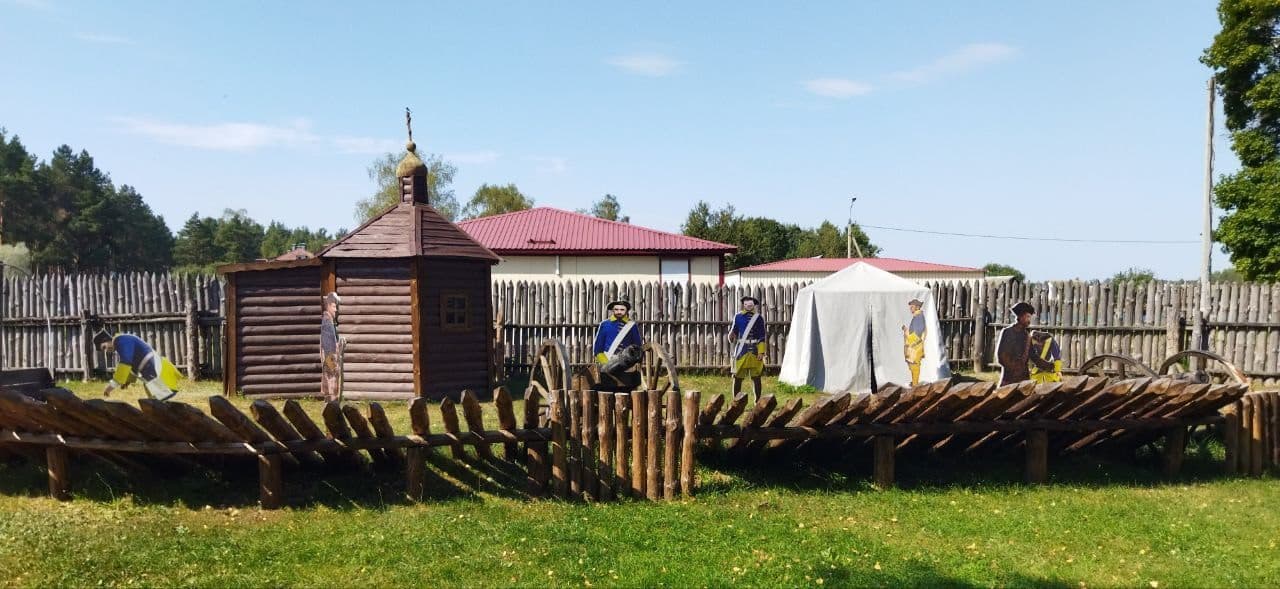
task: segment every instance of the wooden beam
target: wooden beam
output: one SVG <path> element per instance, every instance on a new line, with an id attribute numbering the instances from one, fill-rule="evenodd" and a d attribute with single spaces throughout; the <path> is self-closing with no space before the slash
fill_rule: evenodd
<path id="1" fill-rule="evenodd" d="M 238 384 L 237 380 L 239 364 L 239 359 L 237 355 L 238 344 L 236 340 L 238 336 L 237 289 L 237 273 L 226 274 L 225 314 L 226 315 L 223 327 L 225 347 L 222 351 L 223 357 L 223 367 L 222 374 L 224 386 L 224 395 L 233 396 L 238 390 Z"/>
<path id="2" fill-rule="evenodd" d="M 413 381 L 415 389 L 415 395 L 419 396 L 423 395 L 426 388 L 425 377 L 427 372 L 424 368 L 425 356 L 423 352 L 424 336 L 425 327 L 422 322 L 422 307 L 425 299 L 422 295 L 422 289 L 426 287 L 426 282 L 422 280 L 424 259 L 418 258 L 413 258 L 410 263 L 410 318 L 412 330 Z"/>
<path id="3" fill-rule="evenodd" d="M 1025 448 L 1026 456 L 1025 475 L 1028 484 L 1044 484 L 1047 480 L 1048 436 L 1048 431 L 1041 429 L 1027 431 Z"/>
<path id="4" fill-rule="evenodd" d="M 894 470 L 894 462 L 896 446 L 896 441 L 893 435 L 877 435 L 874 439 L 874 454 L 873 458 L 874 484 L 881 489 L 893 488 L 895 475 Z"/>

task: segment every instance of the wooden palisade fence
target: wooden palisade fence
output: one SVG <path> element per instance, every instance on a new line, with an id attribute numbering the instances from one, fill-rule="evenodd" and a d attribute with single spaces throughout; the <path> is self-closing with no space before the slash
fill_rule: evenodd
<path id="1" fill-rule="evenodd" d="M 1280 391 L 1246 393 L 1245 384 L 1201 384 L 1170 377 L 1123 380 L 1082 376 L 1047 385 L 941 381 L 910 388 L 887 385 L 872 396 L 826 395 L 806 409 L 797 397 L 780 406 L 771 394 L 750 405 L 745 394 L 729 400 L 716 394 L 703 406 L 699 392 L 643 391 L 623 394 L 557 390 L 546 403 L 532 387 L 527 393 L 523 424 L 517 424 L 515 405 L 505 388 L 494 392 L 490 415 L 497 415 L 498 429 L 484 425 L 484 405 L 468 391 L 456 403 L 447 399 L 438 404 L 439 425 L 432 425 L 430 402 L 420 397 L 407 405 L 412 433 L 396 433 L 382 405 L 326 403 L 317 422 L 296 400 L 285 401 L 282 408 L 265 400 L 254 400 L 249 417 L 222 396 L 210 397 L 208 413 L 190 404 L 143 399 L 136 404 L 98 399 L 84 400 L 56 387 L 29 394 L 0 388 L 0 455 L 11 453 L 47 462 L 51 495 L 68 498 L 71 456 L 98 459 L 130 471 L 148 467 L 138 455 L 168 455 L 218 468 L 225 456 L 241 456 L 258 461 L 261 505 L 270 509 L 285 504 L 285 471 L 320 466 L 340 470 L 371 468 L 404 471 L 410 500 L 424 496 L 429 453 L 447 448 L 452 458 L 470 463 L 500 461 L 525 468 L 528 496 L 604 501 L 630 497 L 657 500 L 691 496 L 696 489 L 696 456 L 708 447 L 724 445 L 727 455 L 753 462 L 781 457 L 790 460 L 826 455 L 841 460 L 856 452 L 873 455 L 873 480 L 883 488 L 894 484 L 895 457 L 926 453 L 1023 452 L 1028 483 L 1046 482 L 1050 455 L 1090 451 L 1103 447 L 1133 448 L 1162 437 L 1165 474 L 1175 474 L 1181 465 L 1190 427 L 1221 423 L 1227 449 L 1226 472 L 1257 475 L 1280 464 Z"/>
<path id="2" fill-rule="evenodd" d="M 49 367 L 58 377 L 85 377 L 110 367 L 111 361 L 88 345 L 87 315 L 100 315 L 112 329 L 139 334 L 180 367 L 214 375 L 222 364 L 224 286 L 213 276 L 139 273 L 121 274 L 47 274 L 28 276 L 10 270 L 0 282 L 0 368 Z M 781 363 L 795 297 L 803 282 L 732 287 L 666 284 L 655 282 L 605 283 L 576 281 L 520 282 L 494 281 L 492 308 L 500 321 L 507 373 L 528 370 L 531 355 L 544 338 L 555 337 L 565 344 L 574 365 L 585 365 L 604 304 L 616 298 L 630 298 L 646 339 L 660 342 L 682 369 L 725 369 L 730 348 L 724 336 L 741 296 L 749 294 L 764 301 L 764 317 L 769 325 L 770 367 Z M 1037 325 L 1054 333 L 1061 343 L 1068 372 L 1100 353 L 1124 353 L 1154 368 L 1173 352 L 1194 346 L 1199 288 L 1197 283 L 1067 281 L 1020 283 L 987 281 L 933 284 L 945 345 L 954 368 L 991 367 L 995 334 L 1006 323 L 1008 306 L 1025 299 L 1040 309 Z M 1280 285 L 1252 283 L 1216 283 L 1211 286 L 1210 311 L 1200 329 L 1207 349 L 1225 357 L 1254 381 L 1270 386 L 1280 382 Z"/>
<path id="3" fill-rule="evenodd" d="M 190 375 L 209 374 L 221 366 L 221 330 L 223 311 L 223 287 L 216 277 L 209 275 L 154 273 L 60 274 L 23 275 L 0 266 L 0 369 L 49 367 L 56 377 L 89 379 L 95 372 L 113 369 L 114 361 L 91 346 L 90 317 L 101 319 L 110 330 L 137 334 Z"/>

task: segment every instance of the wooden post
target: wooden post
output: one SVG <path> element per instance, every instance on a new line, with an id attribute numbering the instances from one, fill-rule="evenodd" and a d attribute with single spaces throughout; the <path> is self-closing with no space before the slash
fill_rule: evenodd
<path id="1" fill-rule="evenodd" d="M 1173 477 L 1178 475 L 1183 464 L 1187 435 L 1187 429 L 1183 425 L 1169 429 L 1165 433 L 1165 443 L 1162 455 L 1162 468 L 1165 476 Z"/>
<path id="2" fill-rule="evenodd" d="M 88 382 L 92 377 L 92 370 L 94 365 L 95 349 L 92 341 L 93 335 L 90 324 L 90 312 L 85 308 L 81 313 L 80 322 L 81 337 L 80 346 L 80 352 L 82 364 L 82 382 Z M 0 288 L 4 288 L 1 284 Z"/>
<path id="3" fill-rule="evenodd" d="M 663 451 L 663 499 L 672 500 L 676 498 L 679 474 L 677 467 L 677 463 L 681 448 L 679 429 L 681 425 L 681 394 L 677 391 L 671 390 L 666 393 L 665 406 L 665 431 Z"/>
<path id="4" fill-rule="evenodd" d="M 692 497 L 695 484 L 694 478 L 695 464 L 694 452 L 698 443 L 696 429 L 698 424 L 700 399 L 700 392 L 695 390 L 685 393 L 682 415 L 683 421 L 683 432 L 680 463 L 680 487 L 684 498 Z"/>
<path id="5" fill-rule="evenodd" d="M 196 309 L 194 301 L 188 299 L 185 304 L 186 322 L 186 363 L 188 372 L 187 376 L 188 380 L 196 381 L 199 377 L 199 357 L 198 353 L 199 331 Z"/>
<path id="6" fill-rule="evenodd" d="M 51 445 L 46 447 L 47 472 L 50 496 L 55 499 L 65 501 L 71 499 L 68 460 L 68 451 L 65 446 L 57 445 Z"/>
<path id="7" fill-rule="evenodd" d="M 1251 472 L 1250 464 L 1252 417 L 1252 396 L 1245 394 L 1237 404 L 1239 415 L 1240 425 L 1237 438 L 1237 467 L 1239 474 L 1248 476 Z"/>
<path id="8" fill-rule="evenodd" d="M 648 424 L 648 397 L 647 392 L 639 391 L 630 393 L 632 420 L 632 454 L 631 485 L 633 495 L 637 498 L 644 498 L 648 495 L 646 485 L 647 479 L 647 462 L 646 457 Z"/>
<path id="9" fill-rule="evenodd" d="M 569 424 L 567 448 L 568 467 L 570 486 L 570 494 L 573 499 L 582 499 L 582 482 L 583 478 L 582 467 L 582 399 L 583 391 L 577 390 L 568 391 Z"/>
<path id="10" fill-rule="evenodd" d="M 407 465 L 406 469 L 407 489 L 407 498 L 411 501 L 420 501 L 425 493 L 426 460 L 429 448 L 418 446 L 412 446 L 407 449 Z M 430 426 L 427 400 L 423 397 L 416 397 L 410 402 L 409 407 L 411 426 L 414 435 L 425 437 L 430 435 Z"/>
<path id="11" fill-rule="evenodd" d="M 599 488 L 598 498 L 602 501 L 613 500 L 615 484 L 614 476 L 615 460 L 614 453 L 616 444 L 614 424 L 615 404 L 615 397 L 614 393 L 600 392 L 598 396 L 598 420 L 597 429 L 599 460 L 598 478 Z"/>
<path id="12" fill-rule="evenodd" d="M 259 454 L 258 458 L 260 485 L 260 502 L 263 509 L 276 509 L 284 505 L 282 463 L 280 454 Z"/>
<path id="13" fill-rule="evenodd" d="M 552 433 L 552 478 L 556 495 L 566 500 L 569 496 L 569 483 L 566 442 L 567 442 L 566 425 L 568 418 L 568 404 L 566 391 L 558 390 L 551 393 L 553 401 L 551 405 L 550 422 Z"/>
<path id="14" fill-rule="evenodd" d="M 978 280 L 975 287 L 977 291 L 976 304 L 973 310 L 974 335 L 973 344 L 973 372 L 982 372 L 985 368 L 983 364 L 985 355 L 986 337 L 986 318 L 985 314 L 986 306 L 987 289 L 985 280 Z"/>
<path id="15" fill-rule="evenodd" d="M 629 425 L 628 420 L 631 397 L 628 393 L 615 394 L 615 413 L 614 417 L 615 439 L 614 478 L 614 486 L 615 496 L 620 498 L 626 495 L 630 487 L 630 481 L 628 477 L 628 439 Z"/>
<path id="16" fill-rule="evenodd" d="M 545 493 L 548 475 L 546 458 L 547 446 L 545 442 L 525 442 L 526 458 L 527 484 L 529 496 L 537 497 Z M 524 402 L 524 429 L 535 429 L 539 427 L 539 408 L 541 397 L 539 392 L 530 387 L 526 392 Z"/>
<path id="17" fill-rule="evenodd" d="M 582 489 L 584 498 L 589 501 L 598 500 L 599 484 L 599 463 L 597 453 L 598 439 L 597 435 L 599 418 L 597 402 L 598 398 L 596 391 L 586 390 L 581 392 L 582 402 L 581 437 L 582 442 L 581 461 L 583 477 Z"/>
<path id="18" fill-rule="evenodd" d="M 662 394 L 660 390 L 647 391 L 648 399 L 648 411 L 646 441 L 646 495 L 648 499 L 657 501 L 662 495 L 662 487 L 659 452 L 660 437 L 662 433 L 663 419 Z"/>
<path id="19" fill-rule="evenodd" d="M 1263 472 L 1263 434 L 1265 430 L 1263 418 L 1262 394 L 1253 394 L 1251 401 L 1251 420 L 1250 441 L 1250 476 L 1261 476 Z"/>
<path id="20" fill-rule="evenodd" d="M 1180 319 L 1180 315 L 1178 307 L 1171 305 L 1165 309 L 1166 319 L 1166 352 L 1165 356 L 1171 356 L 1179 351 L 1182 327 Z"/>
<path id="21" fill-rule="evenodd" d="M 440 402 L 440 409 L 445 432 L 457 438 L 460 434 L 459 420 L 455 404 L 451 399 L 445 398 Z M 460 442 L 455 442 L 450 445 L 451 453 L 454 459 L 464 459 L 466 456 L 463 446 Z"/>
<path id="22" fill-rule="evenodd" d="M 238 325 L 237 300 L 237 286 L 236 273 L 226 274 L 225 296 L 222 297 L 224 322 L 220 337 L 220 351 L 222 355 L 224 392 L 225 396 L 231 396 L 238 392 L 238 366 L 236 334 Z"/>
<path id="23" fill-rule="evenodd" d="M 1047 430 L 1028 430 L 1026 434 L 1026 455 L 1025 474 L 1028 484 L 1044 484 L 1047 480 L 1048 436 Z"/>
<path id="24" fill-rule="evenodd" d="M 874 484 L 881 489 L 890 489 L 894 484 L 894 464 L 896 441 L 893 435 L 876 435 L 874 439 L 874 453 L 873 460 Z"/>
<path id="25" fill-rule="evenodd" d="M 505 387 L 499 387 L 494 391 L 493 400 L 498 415 L 499 429 L 509 431 L 513 431 L 517 428 L 512 399 L 510 394 Z M 504 445 L 504 458 L 509 461 L 514 462 L 518 461 L 520 453 L 519 443 L 507 441 Z"/>
<path id="26" fill-rule="evenodd" d="M 1223 431 L 1224 441 L 1224 473 L 1228 475 L 1234 475 L 1239 473 L 1238 465 L 1239 457 L 1239 437 L 1240 425 L 1239 403 L 1224 408 L 1221 412 L 1225 419 Z"/>

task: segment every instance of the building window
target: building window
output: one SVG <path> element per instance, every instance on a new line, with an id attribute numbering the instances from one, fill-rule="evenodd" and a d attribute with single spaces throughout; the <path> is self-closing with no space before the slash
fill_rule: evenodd
<path id="1" fill-rule="evenodd" d="M 468 328 L 469 304 L 469 297 L 464 293 L 443 293 L 441 301 L 441 325 L 446 329 L 460 330 Z"/>

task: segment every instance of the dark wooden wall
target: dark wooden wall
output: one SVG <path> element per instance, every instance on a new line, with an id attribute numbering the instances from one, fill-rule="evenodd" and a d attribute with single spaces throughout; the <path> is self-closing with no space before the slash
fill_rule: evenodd
<path id="1" fill-rule="evenodd" d="M 344 397 L 356 399 L 405 399 L 415 396 L 411 292 L 411 272 L 414 262 L 410 259 L 387 260 L 338 260 L 334 262 L 335 287 L 342 300 L 339 317 L 339 332 L 348 342 L 345 354 L 345 372 Z"/>
<path id="2" fill-rule="evenodd" d="M 422 290 L 420 315 L 423 328 L 421 361 L 424 374 L 424 396 L 434 399 L 450 396 L 456 399 L 464 389 L 470 389 L 482 398 L 490 392 L 489 357 L 491 314 L 490 279 L 490 265 L 484 261 L 427 259 L 422 262 L 422 272 L 419 280 Z M 449 293 L 466 293 L 469 299 L 469 315 L 466 330 L 446 329 L 442 326 L 441 296 Z"/>
<path id="3" fill-rule="evenodd" d="M 318 395 L 320 378 L 319 331 L 321 312 L 321 271 L 319 266 L 261 271 L 240 272 L 235 275 L 233 296 L 228 297 L 235 310 L 234 335 L 235 381 L 233 385 L 247 395 L 267 395 L 275 397 Z"/>

